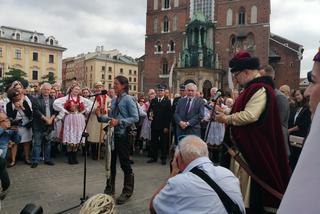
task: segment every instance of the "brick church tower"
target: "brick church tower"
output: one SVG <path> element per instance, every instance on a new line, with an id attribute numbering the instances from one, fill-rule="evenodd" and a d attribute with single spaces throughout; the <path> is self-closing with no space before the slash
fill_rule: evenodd
<path id="1" fill-rule="evenodd" d="M 215 15 L 216 25 L 215 44 L 216 50 L 220 57 L 220 61 L 224 70 L 228 70 L 228 62 L 233 57 L 234 53 L 240 50 L 247 50 L 251 55 L 259 57 L 261 66 L 267 65 L 269 60 L 269 48 L 270 26 L 270 0 L 253 0 L 237 1 L 215 0 Z"/>
<path id="2" fill-rule="evenodd" d="M 144 70 L 143 74 L 144 91 L 155 87 L 155 85 L 159 83 L 168 86 L 169 74 L 171 68 L 173 64 L 179 57 L 179 53 L 182 49 L 183 43 L 185 36 L 185 26 L 189 18 L 189 0 L 147 0 L 147 13 L 146 28 Z"/>

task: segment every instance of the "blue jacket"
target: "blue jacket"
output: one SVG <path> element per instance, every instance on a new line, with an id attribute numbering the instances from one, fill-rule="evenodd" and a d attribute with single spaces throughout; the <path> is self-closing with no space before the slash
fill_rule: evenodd
<path id="1" fill-rule="evenodd" d="M 111 104 L 111 111 L 108 116 L 103 115 L 99 117 L 98 116 L 98 121 L 106 123 L 113 118 L 119 120 L 119 125 L 114 128 L 114 133 L 117 134 L 124 134 L 126 130 L 126 128 L 138 122 L 139 120 L 139 114 L 136 102 L 135 103 L 134 98 L 129 95 L 125 93 L 124 93 L 120 95 L 120 100 L 117 104 L 117 98 L 113 98 Z"/>

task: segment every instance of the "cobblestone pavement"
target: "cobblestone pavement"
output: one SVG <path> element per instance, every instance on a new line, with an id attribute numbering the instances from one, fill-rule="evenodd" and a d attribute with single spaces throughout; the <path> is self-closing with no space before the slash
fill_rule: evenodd
<path id="1" fill-rule="evenodd" d="M 11 183 L 10 191 L 6 198 L 1 204 L 2 208 L 0 213 L 9 214 L 18 214 L 27 203 L 33 203 L 42 206 L 45 213 L 53 214 L 80 203 L 80 197 L 82 196 L 83 184 L 83 157 L 80 157 L 80 164 L 76 165 L 70 165 L 66 163 L 66 157 L 60 156 L 55 160 L 56 166 L 48 166 L 41 163 L 37 168 L 33 169 L 19 161 L 15 167 L 8 169 L 10 175 Z M 133 170 L 135 174 L 135 189 L 134 194 L 128 203 L 116 207 L 119 214 L 148 213 L 148 204 L 152 194 L 165 180 L 169 172 L 169 165 L 163 166 L 158 163 L 150 164 L 146 164 L 147 157 L 135 156 L 134 161 Z M 89 197 L 102 192 L 105 186 L 104 160 L 98 161 L 93 161 L 89 157 L 87 171 L 87 194 Z M 121 193 L 123 181 L 123 174 L 118 162 L 117 176 L 116 181 L 116 197 Z M 78 213 L 80 208 L 78 208 L 66 213 Z"/>

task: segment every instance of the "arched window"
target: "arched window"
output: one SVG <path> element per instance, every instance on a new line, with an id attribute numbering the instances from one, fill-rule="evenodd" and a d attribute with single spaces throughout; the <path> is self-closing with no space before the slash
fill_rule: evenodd
<path id="1" fill-rule="evenodd" d="M 252 6 L 251 11 L 251 23 L 257 23 L 257 6 L 253 5 L 255 6 Z"/>
<path id="2" fill-rule="evenodd" d="M 162 66 L 162 74 L 165 75 L 169 74 L 168 69 L 168 61 L 165 59 L 163 59 Z"/>
<path id="3" fill-rule="evenodd" d="M 168 47 L 169 45 L 169 51 L 172 52 L 175 50 L 175 45 L 174 41 L 170 40 L 172 41 L 170 41 Z"/>
<path id="4" fill-rule="evenodd" d="M 158 17 L 154 18 L 153 23 L 153 32 L 156 33 L 158 32 L 158 18 L 156 18 Z"/>
<path id="5" fill-rule="evenodd" d="M 154 10 L 158 10 L 158 1 L 160 0 L 154 0 Z"/>
<path id="6" fill-rule="evenodd" d="M 35 35 L 33 39 L 36 44 L 38 41 L 38 37 L 36 36 Z"/>
<path id="7" fill-rule="evenodd" d="M 50 39 L 50 43 L 49 41 L 50 45 L 54 45 L 54 43 L 53 39 Z"/>
<path id="8" fill-rule="evenodd" d="M 168 32 L 169 30 L 169 20 L 167 16 L 165 16 L 163 20 L 163 32 Z"/>
<path id="9" fill-rule="evenodd" d="M 159 54 L 162 50 L 161 44 L 160 41 L 158 41 L 155 46 L 157 54 L 158 52 Z"/>
<path id="10" fill-rule="evenodd" d="M 16 33 L 16 40 L 20 40 L 21 38 L 21 37 L 20 33 Z"/>
<path id="11" fill-rule="evenodd" d="M 236 42 L 236 38 L 235 35 L 231 35 L 229 41 L 229 46 L 230 50 L 234 50 Z"/>
<path id="12" fill-rule="evenodd" d="M 246 44 L 247 42 L 247 48 L 246 46 L 247 50 L 253 50 L 255 45 L 255 41 L 253 33 L 249 33 L 247 36 L 246 41 L 247 39 Z"/>
<path id="13" fill-rule="evenodd" d="M 174 7 L 178 7 L 179 5 L 179 0 L 174 0 Z"/>
<path id="14" fill-rule="evenodd" d="M 231 8 L 230 7 L 227 11 L 227 21 L 226 25 L 229 26 L 231 26 L 233 21 L 232 22 L 233 16 L 233 12 Z"/>
<path id="15" fill-rule="evenodd" d="M 239 11 L 238 22 L 239 25 L 245 25 L 245 10 L 242 6 Z"/>
<path id="16" fill-rule="evenodd" d="M 169 9 L 170 7 L 170 0 L 163 0 L 163 8 L 165 9 Z"/>
<path id="17" fill-rule="evenodd" d="M 177 15 L 174 15 L 173 18 L 173 31 L 176 31 L 177 29 Z"/>

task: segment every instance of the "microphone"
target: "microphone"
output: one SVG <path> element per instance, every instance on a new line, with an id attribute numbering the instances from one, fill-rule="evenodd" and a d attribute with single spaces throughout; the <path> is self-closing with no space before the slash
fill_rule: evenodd
<path id="1" fill-rule="evenodd" d="M 100 93 L 96 93 L 88 96 L 91 97 L 98 96 L 107 94 L 109 92 L 106 90 L 101 90 L 101 92 Z"/>
<path id="2" fill-rule="evenodd" d="M 221 90 L 218 90 L 215 95 L 212 99 L 213 102 L 216 102 L 222 95 L 222 94 Z"/>

